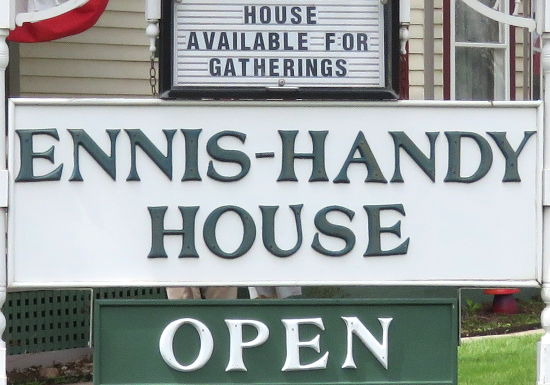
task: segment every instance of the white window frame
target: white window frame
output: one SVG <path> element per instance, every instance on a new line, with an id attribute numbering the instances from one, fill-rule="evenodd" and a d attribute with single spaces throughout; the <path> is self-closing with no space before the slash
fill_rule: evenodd
<path id="1" fill-rule="evenodd" d="M 462 0 L 451 0 L 450 11 L 450 68 L 450 96 L 451 100 L 456 100 L 456 64 L 455 55 L 457 47 L 476 48 L 483 48 L 504 49 L 504 64 L 505 68 L 504 85 L 504 100 L 510 100 L 510 92 L 511 88 L 510 81 L 510 29 L 508 24 L 499 23 L 499 28 L 503 29 L 503 42 L 499 43 L 485 42 L 481 43 L 475 42 L 456 42 L 456 2 Z M 509 0 L 500 0 L 505 13 L 509 13 Z"/>
<path id="2" fill-rule="evenodd" d="M 537 76 L 535 73 L 534 62 L 535 54 L 540 54 L 539 64 L 541 64 L 542 58 L 542 47 L 536 47 L 535 42 L 536 38 L 535 37 L 535 33 L 530 33 L 530 50 L 531 48 L 530 57 L 530 81 L 531 81 L 529 89 L 530 89 L 530 99 L 534 100 L 534 85 L 536 81 L 539 86 L 539 92 L 538 99 L 542 98 L 542 92 L 543 78 L 542 74 L 543 72 L 541 68 L 539 68 L 539 73 Z M 539 44 L 542 44 L 542 38 L 541 36 Z"/>

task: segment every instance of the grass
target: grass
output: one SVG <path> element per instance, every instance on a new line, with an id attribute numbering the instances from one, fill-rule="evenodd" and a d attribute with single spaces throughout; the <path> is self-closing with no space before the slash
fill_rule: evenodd
<path id="1" fill-rule="evenodd" d="M 536 380 L 536 344 L 541 338 L 540 333 L 531 335 L 503 337 L 463 342 L 459 349 L 459 365 L 458 380 L 459 385 L 534 385 Z"/>

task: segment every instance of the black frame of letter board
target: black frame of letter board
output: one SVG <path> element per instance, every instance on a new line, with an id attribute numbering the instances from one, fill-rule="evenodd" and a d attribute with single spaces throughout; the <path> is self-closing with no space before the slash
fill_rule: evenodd
<path id="1" fill-rule="evenodd" d="M 160 25 L 159 54 L 159 73 L 160 98 L 165 99 L 250 99 L 258 100 L 273 99 L 295 100 L 299 99 L 316 100 L 395 100 L 399 98 L 400 66 L 399 13 L 399 1 L 389 1 L 385 6 L 384 13 L 385 21 L 384 25 L 385 43 L 384 49 L 386 81 L 385 87 L 301 87 L 289 89 L 260 86 L 254 87 L 208 86 L 173 86 L 173 50 L 174 25 L 173 4 L 175 0 L 162 0 L 162 17 Z"/>

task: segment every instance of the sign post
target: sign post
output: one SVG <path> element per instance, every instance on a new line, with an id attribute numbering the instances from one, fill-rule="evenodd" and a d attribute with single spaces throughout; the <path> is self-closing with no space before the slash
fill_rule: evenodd
<path id="1" fill-rule="evenodd" d="M 15 0 L 2 1 L 0 8 L 0 234 L 5 234 L 7 231 L 7 218 L 6 214 L 7 202 L 7 176 L 6 136 L 2 133 L 6 132 L 7 112 L 6 107 L 6 90 L 5 77 L 6 71 L 9 61 L 9 51 L 6 41 L 10 29 L 14 28 L 15 16 Z M 0 310 L 5 302 L 7 291 L 7 279 L 6 260 L 4 257 L 7 252 L 6 238 L 0 235 Z M 6 342 L 1 338 L 6 326 L 6 320 L 4 314 L 0 311 L 0 385 L 4 385 L 7 383 L 6 370 Z"/>
<path id="2" fill-rule="evenodd" d="M 545 137 L 544 150 L 544 169 L 543 173 L 544 183 L 544 195 L 543 220 L 544 226 L 543 235 L 544 241 L 542 292 L 542 298 L 546 305 L 541 316 L 541 323 L 545 333 L 538 345 L 537 380 L 537 385 L 550 385 L 550 248 L 548 240 L 550 239 L 550 139 L 550 100 L 550 7 L 547 3 L 542 1 L 538 3 L 540 15 L 545 16 L 538 22 L 543 26 L 538 28 L 542 30 L 542 62 L 544 94 L 543 93 L 544 105 L 544 133 Z"/>

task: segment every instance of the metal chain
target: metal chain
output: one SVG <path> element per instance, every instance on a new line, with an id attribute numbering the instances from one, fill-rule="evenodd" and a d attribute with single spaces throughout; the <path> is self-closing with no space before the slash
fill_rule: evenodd
<path id="1" fill-rule="evenodd" d="M 151 88 L 151 92 L 153 96 L 157 96 L 158 95 L 157 86 L 157 72 L 155 64 L 155 58 L 154 54 L 151 55 L 150 64 L 149 77 L 149 81 Z"/>

